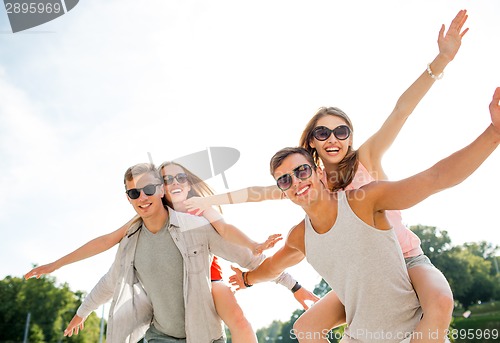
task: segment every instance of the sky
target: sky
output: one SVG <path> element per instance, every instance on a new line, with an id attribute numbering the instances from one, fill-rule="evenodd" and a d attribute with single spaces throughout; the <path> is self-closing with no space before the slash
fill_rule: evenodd
<path id="1" fill-rule="evenodd" d="M 399 96 L 419 76 L 438 53 L 437 38 L 441 24 L 448 25 L 460 9 L 468 9 L 469 17 L 466 26 L 470 28 L 454 61 L 446 67 L 444 78 L 436 83 L 411 116 L 382 162 L 390 179 L 396 180 L 415 174 L 471 142 L 490 124 L 488 107 L 495 88 L 500 85 L 500 20 L 500 2 L 493 0 L 355 1 L 175 1 L 85 0 L 65 15 L 43 25 L 13 34 L 5 11 L 0 11 L 0 117 L 1 209 L 0 277 L 24 275 L 35 264 L 49 263 L 93 238 L 118 228 L 135 214 L 123 191 L 123 174 L 130 165 L 148 161 L 148 152 L 156 164 L 212 147 L 233 147 L 240 152 L 240 160 L 224 173 L 230 190 L 273 184 L 268 168 L 270 156 L 285 146 L 295 146 L 306 123 L 320 106 L 337 106 L 349 114 L 355 125 L 354 144 L 356 148 L 378 129 L 393 108 Z M 496 151 L 471 177 L 458 186 L 435 195 L 402 214 L 406 225 L 430 225 L 449 232 L 453 245 L 483 240 L 500 246 L 498 207 L 500 152 Z M 285 233 L 305 215 L 300 208 L 286 200 L 224 206 L 224 218 L 256 240 L 264 240 L 270 233 Z M 276 320 L 286 321 L 299 305 L 288 290 L 273 284 L 262 284 L 236 294 L 239 302 L 255 330 Z M 90 291 L 111 264 L 116 250 L 112 250 L 53 272 L 59 283 L 67 282 L 73 290 Z M 289 271 L 311 291 L 321 278 L 305 261 Z M 227 191 L 220 175 L 206 181 L 218 192 Z M 231 274 L 225 264 L 226 278 Z"/>

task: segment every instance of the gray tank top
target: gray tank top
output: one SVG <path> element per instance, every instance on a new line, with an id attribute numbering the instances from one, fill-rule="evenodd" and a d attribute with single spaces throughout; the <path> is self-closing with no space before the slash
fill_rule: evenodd
<path id="1" fill-rule="evenodd" d="M 305 247 L 307 260 L 331 287 L 345 307 L 348 328 L 344 331 L 348 337 L 360 342 L 400 342 L 413 332 L 421 317 L 422 312 L 417 298 L 410 281 L 399 244 L 393 230 L 380 230 L 370 226 L 357 217 L 348 204 L 345 192 L 338 192 L 338 215 L 335 223 L 329 231 L 319 235 L 313 228 L 307 215 L 305 219 Z"/>

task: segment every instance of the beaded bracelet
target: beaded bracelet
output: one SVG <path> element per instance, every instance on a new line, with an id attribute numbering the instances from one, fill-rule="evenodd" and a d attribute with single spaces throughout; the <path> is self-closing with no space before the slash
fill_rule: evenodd
<path id="1" fill-rule="evenodd" d="M 427 72 L 432 79 L 436 80 L 440 80 L 442 79 L 444 75 L 444 71 L 442 72 L 438 75 L 437 76 L 434 74 L 433 73 L 430 66 L 431 64 L 432 63 L 428 63 L 427 66 Z"/>
<path id="2" fill-rule="evenodd" d="M 253 286 L 252 284 L 248 284 L 247 276 L 247 272 L 242 272 L 243 284 L 244 282 L 245 287 L 248 287 L 246 288 Z"/>

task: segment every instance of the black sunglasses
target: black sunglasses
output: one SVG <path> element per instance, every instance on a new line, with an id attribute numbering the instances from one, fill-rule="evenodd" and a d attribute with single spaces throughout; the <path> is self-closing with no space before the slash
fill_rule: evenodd
<path id="1" fill-rule="evenodd" d="M 312 168 L 311 166 L 307 164 L 303 164 L 293 169 L 292 173 L 285 174 L 276 179 L 277 186 L 283 191 L 285 191 L 291 187 L 293 183 L 292 174 L 297 178 L 301 180 L 305 180 L 312 176 Z"/>
<path id="2" fill-rule="evenodd" d="M 324 141 L 328 139 L 332 133 L 335 137 L 336 139 L 341 140 L 345 140 L 350 137 L 351 132 L 350 128 L 346 125 L 340 125 L 333 129 L 329 129 L 328 127 L 323 126 L 319 126 L 314 129 L 312 133 L 313 137 L 319 141 Z"/>
<path id="3" fill-rule="evenodd" d="M 135 188 L 127 190 L 126 189 L 126 193 L 130 199 L 134 200 L 140 197 L 140 193 L 142 190 L 146 196 L 151 196 L 155 194 L 156 192 L 156 187 L 162 185 L 160 184 L 149 184 L 142 188 Z"/>
<path id="4" fill-rule="evenodd" d="M 187 182 L 188 181 L 188 177 L 187 174 L 183 173 L 179 173 L 174 176 L 170 175 L 165 175 L 163 178 L 165 184 L 169 185 L 173 183 L 174 181 L 174 179 L 176 179 L 178 183 L 182 184 Z"/>

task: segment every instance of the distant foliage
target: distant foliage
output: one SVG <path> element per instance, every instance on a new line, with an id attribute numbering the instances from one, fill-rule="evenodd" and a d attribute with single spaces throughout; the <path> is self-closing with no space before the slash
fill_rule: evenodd
<path id="1" fill-rule="evenodd" d="M 7 342 L 23 342 L 28 313 L 30 312 L 28 338 L 29 343 L 56 343 L 61 342 L 96 343 L 99 339 L 100 319 L 93 312 L 85 322 L 85 329 L 72 337 L 63 337 L 63 331 L 72 318 L 81 302 L 83 292 L 72 292 L 67 284 L 57 285 L 54 277 L 46 276 L 36 279 L 26 280 L 22 278 L 8 276 L 0 281 L 0 343 Z"/>
<path id="2" fill-rule="evenodd" d="M 437 229 L 436 227 L 418 225 L 410 227 L 420 238 L 422 242 L 422 248 L 425 254 L 430 258 L 432 262 L 445 276 L 450 284 L 455 299 L 458 305 L 466 309 L 470 306 L 479 302 L 485 302 L 497 299 L 500 295 L 500 280 L 496 266 L 497 261 L 495 255 L 500 247 L 484 241 L 480 242 L 466 243 L 462 245 L 452 246 L 450 237 L 448 235 L 447 231 Z"/>

